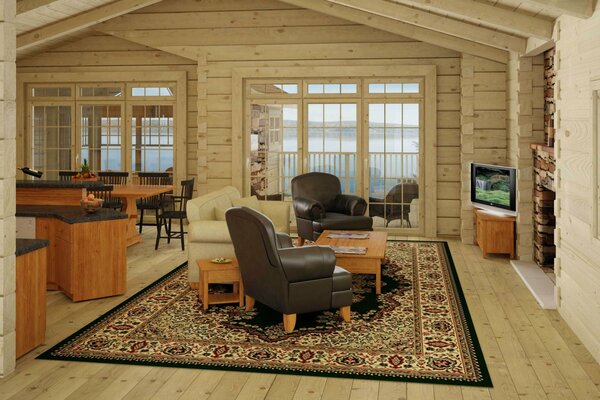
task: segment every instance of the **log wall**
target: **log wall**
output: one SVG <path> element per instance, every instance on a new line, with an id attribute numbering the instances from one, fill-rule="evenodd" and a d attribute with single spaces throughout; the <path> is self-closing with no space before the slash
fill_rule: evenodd
<path id="1" fill-rule="evenodd" d="M 597 8 L 593 16 L 586 20 L 566 16 L 559 19 L 555 34 L 556 46 L 555 66 L 556 72 L 555 98 L 556 102 L 555 125 L 555 144 L 556 164 L 555 185 L 557 189 L 557 199 L 555 203 L 555 214 L 557 219 L 555 272 L 559 291 L 559 312 L 596 359 L 600 362 L 600 295 L 600 241 L 597 230 L 598 220 L 598 196 L 593 187 L 598 185 L 598 174 L 593 171 L 598 168 L 598 150 L 599 122 L 594 120 L 592 112 L 592 93 L 600 93 L 600 48 L 597 44 L 600 39 L 600 9 Z"/>

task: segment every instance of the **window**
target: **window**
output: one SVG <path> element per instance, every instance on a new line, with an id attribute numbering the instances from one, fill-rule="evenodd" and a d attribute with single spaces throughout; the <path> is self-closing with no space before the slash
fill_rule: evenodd
<path id="1" fill-rule="evenodd" d="M 125 83 L 84 83 L 75 85 L 37 85 L 28 87 L 29 133 L 30 151 L 28 157 L 34 167 L 43 171 L 45 179 L 58 179 L 58 170 L 77 170 L 86 158 L 93 172 L 106 171 L 173 171 L 175 154 L 175 105 L 174 92 L 170 85 L 138 84 L 129 86 L 132 91 L 139 89 L 150 97 L 128 97 Z"/>
<path id="2" fill-rule="evenodd" d="M 47 87 L 41 86 L 43 87 L 35 87 L 31 88 L 31 97 L 71 97 L 72 89 L 69 87 Z"/>
<path id="3" fill-rule="evenodd" d="M 413 93 L 418 94 L 420 91 L 420 87 L 419 83 L 386 82 L 383 83 L 380 82 L 376 83 L 368 83 L 368 94 L 411 94 Z"/>
<path id="4" fill-rule="evenodd" d="M 71 162 L 72 140 L 72 109 L 70 105 L 40 105 L 32 106 L 32 117 L 31 121 L 32 133 L 32 144 L 33 168 L 39 170 L 43 171 L 47 179 L 58 179 L 58 171 L 65 169 L 70 169 Z"/>
<path id="5" fill-rule="evenodd" d="M 278 200 L 291 199 L 291 179 L 298 174 L 298 141 L 299 135 L 298 104 L 289 104 L 261 103 L 257 102 L 251 104 L 250 139 L 250 181 L 251 193 L 261 199 Z"/>
<path id="6" fill-rule="evenodd" d="M 171 87 L 131 87 L 131 96 L 134 97 L 174 97 L 174 92 Z"/>
<path id="7" fill-rule="evenodd" d="M 298 85 L 290 83 L 270 83 L 260 84 L 250 84 L 250 93 L 253 95 L 271 95 L 275 94 L 279 95 L 294 94 L 298 94 Z"/>
<path id="8" fill-rule="evenodd" d="M 309 83 L 307 86 L 307 90 L 308 94 L 353 94 L 357 93 L 357 84 L 353 83 L 344 84 L 340 83 Z"/>
<path id="9" fill-rule="evenodd" d="M 336 103 L 308 103 L 308 172 L 325 172 L 338 176 L 341 182 L 342 190 L 348 193 L 356 193 L 357 189 L 356 182 L 356 158 L 358 133 L 357 110 L 357 104 L 353 103 L 348 104 Z"/>
<path id="10" fill-rule="evenodd" d="M 419 196 L 419 171 L 420 129 L 419 104 L 401 103 L 370 103 L 368 117 L 370 209 L 370 214 L 374 219 L 374 225 L 387 226 L 391 223 L 413 228 L 418 226 L 418 209 L 414 202 Z"/>
<path id="11" fill-rule="evenodd" d="M 167 171 L 172 171 L 174 164 L 174 125 L 173 106 L 169 105 L 134 105 L 132 108 L 131 129 L 132 157 L 132 169 L 136 172 Z"/>
<path id="12" fill-rule="evenodd" d="M 79 87 L 79 97 L 118 97 L 122 96 L 122 87 Z"/>
<path id="13" fill-rule="evenodd" d="M 81 159 L 87 159 L 92 171 L 104 171 L 108 170 L 119 171 L 123 169 L 122 154 L 122 130 L 121 105 L 82 105 L 80 108 L 80 126 L 79 130 L 81 135 Z"/>

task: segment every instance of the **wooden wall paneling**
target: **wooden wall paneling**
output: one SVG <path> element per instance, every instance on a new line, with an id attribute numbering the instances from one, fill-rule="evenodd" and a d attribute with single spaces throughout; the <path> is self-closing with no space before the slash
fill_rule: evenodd
<path id="1" fill-rule="evenodd" d="M 460 166 L 461 174 L 461 209 L 460 232 L 461 239 L 463 243 L 470 244 L 474 242 L 475 235 L 473 214 L 470 211 L 470 163 L 475 161 L 475 152 L 473 134 L 475 130 L 474 126 L 475 112 L 475 104 L 474 81 L 475 71 L 474 67 L 475 61 L 475 57 L 463 53 L 461 68 L 461 131 Z"/>
<path id="2" fill-rule="evenodd" d="M 216 161 L 223 153 L 223 146 L 231 145 L 231 151 L 235 152 L 232 138 L 236 135 L 229 104 L 236 100 L 231 83 L 232 69 L 240 68 L 290 67 L 300 65 L 309 67 L 330 66 L 401 65 L 435 65 L 437 69 L 437 95 L 444 95 L 440 100 L 440 109 L 436 114 L 438 121 L 437 145 L 447 149 L 441 151 L 441 161 L 448 167 L 460 168 L 459 149 L 460 107 L 456 103 L 460 87 L 460 53 L 431 44 L 346 22 L 341 27 L 333 17 L 322 14 L 311 27 L 293 26 L 312 15 L 319 14 L 275 1 L 206 0 L 201 2 L 181 0 L 168 5 L 160 3 L 113 20 L 98 29 L 110 30 L 115 36 L 98 33 L 94 36 L 43 54 L 20 62 L 20 71 L 105 71 L 118 69 L 122 59 L 135 55 L 126 69 L 145 71 L 157 68 L 168 70 L 184 69 L 187 73 L 187 104 L 192 105 L 187 111 L 187 175 L 199 178 L 198 192 L 205 192 L 236 180 L 235 163 L 228 167 L 229 160 Z M 176 30 L 168 32 L 154 29 L 171 27 L 176 13 L 189 13 L 207 20 L 213 14 L 222 19 L 238 16 L 244 19 L 221 31 L 203 35 L 215 22 L 203 22 L 180 31 Z M 502 70 L 502 63 L 485 59 L 477 67 L 489 72 Z M 310 29 L 311 35 L 295 35 L 303 39 L 287 40 L 291 33 Z M 248 12 L 259 11 L 253 27 L 248 27 Z M 201 82 L 203 74 L 199 60 L 205 57 L 206 91 Z M 285 27 L 274 25 L 285 16 L 290 20 Z M 145 17 L 159 19 L 165 17 L 160 26 L 150 20 L 144 22 Z M 206 124 L 206 136 L 201 140 L 202 122 Z M 460 192 L 456 191 L 450 200 L 458 200 Z M 136 25 L 126 26 L 128 18 Z M 160 44 L 152 38 L 161 35 Z M 100 51 L 90 52 L 85 49 L 96 48 Z M 138 28 L 144 28 L 148 31 L 134 32 Z M 448 215 L 456 215 L 456 210 L 450 210 Z M 82 60 L 77 59 L 78 53 L 84 54 Z M 439 161 L 432 169 L 437 173 Z M 127 40 L 115 37 L 129 35 Z M 206 92 L 206 101 L 200 98 Z"/>
<path id="3" fill-rule="evenodd" d="M 475 162 L 502 165 L 506 163 L 506 80 L 505 65 L 495 65 L 492 72 L 488 61 L 480 58 L 464 54 L 462 60 L 461 89 L 461 195 L 461 238 L 464 244 L 472 244 L 475 236 L 473 213 L 470 201 L 470 163 Z"/>
<path id="4" fill-rule="evenodd" d="M 557 199 L 555 205 L 557 220 L 555 238 L 557 249 L 557 284 L 559 292 L 559 312 L 596 360 L 600 363 L 600 339 L 598 335 L 600 316 L 600 300 L 596 283 L 600 281 L 600 269 L 597 264 L 600 257 L 600 239 L 594 231 L 594 220 L 598 218 L 594 213 L 593 203 L 599 201 L 593 188 L 598 182 L 593 181 L 598 175 L 592 173 L 598 154 L 598 128 L 594 124 L 592 92 L 600 87 L 600 48 L 591 45 L 597 38 L 600 27 L 600 10 L 597 9 L 591 17 L 585 20 L 564 16 L 558 19 L 554 36 L 556 47 L 555 63 L 556 73 L 555 95 L 556 103 L 555 126 L 555 139 Z"/>

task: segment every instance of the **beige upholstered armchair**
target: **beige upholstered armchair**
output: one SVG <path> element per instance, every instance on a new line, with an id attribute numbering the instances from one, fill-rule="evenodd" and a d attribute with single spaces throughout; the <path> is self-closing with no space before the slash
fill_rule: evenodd
<path id="1" fill-rule="evenodd" d="M 256 197 L 248 198 L 241 198 L 240 194 L 236 188 L 229 186 L 190 200 L 187 204 L 187 217 L 189 222 L 188 231 L 188 259 L 189 281 L 195 287 L 199 281 L 199 275 L 196 260 L 201 259 L 210 259 L 218 257 L 230 258 L 236 256 L 225 218 L 225 211 L 229 208 L 235 206 L 245 206 L 261 212 L 270 218 L 278 232 L 290 233 L 290 203 L 271 201 L 258 201 Z"/>

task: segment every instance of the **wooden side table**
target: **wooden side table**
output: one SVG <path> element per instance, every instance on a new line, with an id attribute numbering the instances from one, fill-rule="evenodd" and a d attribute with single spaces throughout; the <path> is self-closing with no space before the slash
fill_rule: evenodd
<path id="1" fill-rule="evenodd" d="M 237 259 L 233 258 L 231 262 L 226 264 L 218 264 L 206 259 L 197 260 L 200 274 L 199 297 L 202 301 L 205 312 L 210 304 L 239 303 L 239 307 L 244 305 L 244 291 L 238 264 Z M 233 284 L 233 293 L 209 293 L 209 283 Z"/>
<path id="2" fill-rule="evenodd" d="M 512 260 L 515 256 L 515 224 L 516 218 L 511 216 L 504 216 L 488 212 L 478 209 L 474 209 L 476 230 L 476 235 L 475 239 L 482 251 L 484 258 L 490 253 L 509 254 Z"/>

